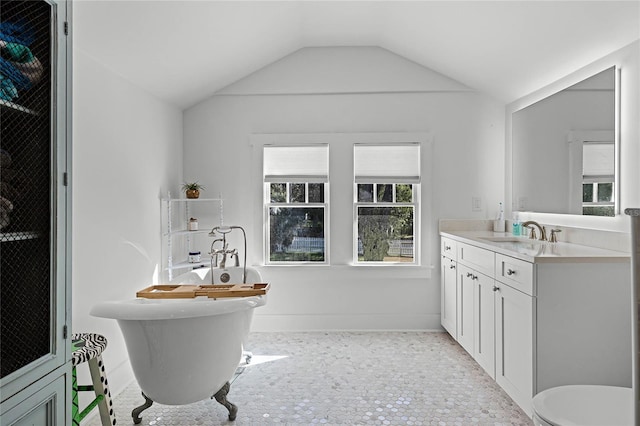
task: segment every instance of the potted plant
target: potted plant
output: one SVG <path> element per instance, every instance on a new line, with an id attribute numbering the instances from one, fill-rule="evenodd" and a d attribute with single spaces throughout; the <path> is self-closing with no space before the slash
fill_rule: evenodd
<path id="1" fill-rule="evenodd" d="M 201 190 L 205 189 L 203 188 L 205 187 L 197 182 L 192 182 L 194 183 L 184 183 L 181 188 L 185 191 L 186 195 L 187 198 L 194 199 L 199 198 L 200 189 Z"/>

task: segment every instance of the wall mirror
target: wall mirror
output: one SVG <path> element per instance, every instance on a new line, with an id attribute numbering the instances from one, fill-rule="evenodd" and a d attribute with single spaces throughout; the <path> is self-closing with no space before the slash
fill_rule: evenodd
<path id="1" fill-rule="evenodd" d="M 513 113 L 512 118 L 512 145 L 513 209 L 519 211 L 583 215 L 614 216 L 618 213 L 619 189 L 616 131 L 616 68 L 612 67 Z"/>

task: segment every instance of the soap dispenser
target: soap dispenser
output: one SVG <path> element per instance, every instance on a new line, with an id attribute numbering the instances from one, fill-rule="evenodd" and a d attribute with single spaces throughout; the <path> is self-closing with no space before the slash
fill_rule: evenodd
<path id="1" fill-rule="evenodd" d="M 518 215 L 518 211 L 513 213 L 512 222 L 512 235 L 515 236 L 520 236 L 521 234 L 521 226 Z"/>

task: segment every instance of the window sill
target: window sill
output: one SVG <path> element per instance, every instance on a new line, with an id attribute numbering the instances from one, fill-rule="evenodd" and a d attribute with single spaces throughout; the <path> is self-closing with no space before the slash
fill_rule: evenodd
<path id="1" fill-rule="evenodd" d="M 280 270 L 284 271 L 294 268 L 300 268 L 304 270 L 304 273 L 312 273 L 317 270 L 320 273 L 325 273 L 329 271 L 339 273 L 344 272 L 345 274 L 358 273 L 370 274 L 382 278 L 431 278 L 432 270 L 436 267 L 432 265 L 428 266 L 399 264 L 378 264 L 374 265 L 354 264 L 323 264 L 317 265 L 316 264 L 299 264 L 281 265 L 265 264 L 251 265 L 258 269 Z"/>

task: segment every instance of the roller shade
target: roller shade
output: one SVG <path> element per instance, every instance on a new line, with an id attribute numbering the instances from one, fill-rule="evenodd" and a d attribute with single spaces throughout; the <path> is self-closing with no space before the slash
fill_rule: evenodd
<path id="1" fill-rule="evenodd" d="M 614 174 L 615 163 L 614 156 L 614 143 L 583 143 L 583 176 L 613 176 Z"/>
<path id="2" fill-rule="evenodd" d="M 263 170 L 265 182 L 328 182 L 328 145 L 290 146 L 285 146 L 265 145 L 263 153 Z"/>
<path id="3" fill-rule="evenodd" d="M 356 183 L 420 183 L 420 143 L 377 145 L 369 144 L 354 144 L 354 175 Z"/>

